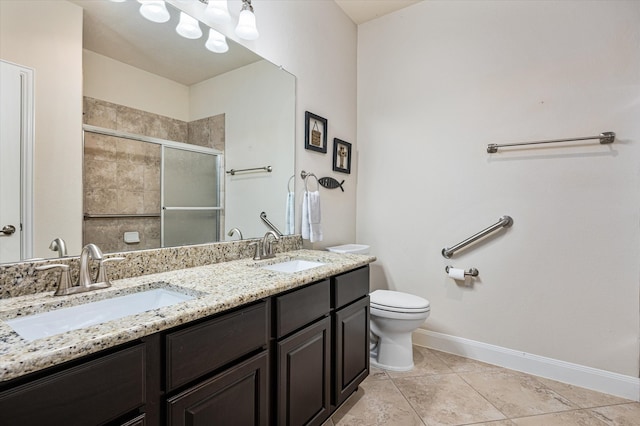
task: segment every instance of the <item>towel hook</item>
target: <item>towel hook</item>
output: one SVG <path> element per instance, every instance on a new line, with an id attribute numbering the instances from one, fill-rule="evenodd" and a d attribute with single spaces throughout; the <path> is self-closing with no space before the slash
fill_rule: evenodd
<path id="1" fill-rule="evenodd" d="M 287 188 L 288 188 L 288 192 L 293 192 L 290 186 L 292 181 L 294 180 L 295 176 L 295 175 L 296 174 L 292 175 L 288 181 Z M 294 188 L 295 190 L 295 185 Z"/>
<path id="2" fill-rule="evenodd" d="M 305 189 L 308 193 L 309 192 L 308 185 L 308 178 L 311 177 L 315 178 L 316 182 L 316 191 L 318 191 L 320 186 L 319 181 L 317 177 L 314 173 L 307 172 L 303 170 L 301 172 L 301 177 L 304 179 L 305 183 Z"/>

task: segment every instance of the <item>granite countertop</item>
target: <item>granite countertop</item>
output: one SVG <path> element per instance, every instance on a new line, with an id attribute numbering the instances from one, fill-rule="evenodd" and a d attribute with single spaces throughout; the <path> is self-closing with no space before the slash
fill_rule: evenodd
<path id="1" fill-rule="evenodd" d="M 173 271 L 113 281 L 110 288 L 74 295 L 55 297 L 49 292 L 0 300 L 0 382 L 6 381 L 158 332 L 316 281 L 374 262 L 376 258 L 368 255 L 342 254 L 304 249 L 282 253 L 271 259 L 255 261 L 250 258 Z M 174 289 L 197 297 L 181 303 L 29 342 L 18 335 L 5 321 L 13 318 L 147 290 L 154 288 Z M 301 259 L 325 263 L 325 265 L 295 273 L 286 273 L 267 270 L 259 267 L 292 259 Z"/>

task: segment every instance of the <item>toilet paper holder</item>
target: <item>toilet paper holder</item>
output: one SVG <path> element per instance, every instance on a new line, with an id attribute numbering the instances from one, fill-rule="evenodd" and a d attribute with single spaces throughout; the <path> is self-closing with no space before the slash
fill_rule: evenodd
<path id="1" fill-rule="evenodd" d="M 464 271 L 465 278 L 467 276 L 477 277 L 479 274 L 479 273 L 478 269 L 474 268 L 470 268 Z M 452 268 L 454 267 L 452 266 L 451 266 L 447 265 L 445 268 L 446 273 L 448 274 L 451 267 Z"/>

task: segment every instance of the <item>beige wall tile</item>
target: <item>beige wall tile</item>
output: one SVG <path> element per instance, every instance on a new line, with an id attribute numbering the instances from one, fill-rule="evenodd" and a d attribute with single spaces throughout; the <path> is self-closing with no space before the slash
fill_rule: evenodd
<path id="1" fill-rule="evenodd" d="M 97 189 L 99 188 L 110 189 L 114 189 L 118 188 L 117 178 L 117 163 L 113 161 L 89 160 L 85 158 L 84 167 L 84 178 L 83 182 L 85 190 Z"/>
<path id="2" fill-rule="evenodd" d="M 117 174 L 116 176 L 117 188 L 122 191 L 144 191 L 144 172 L 145 168 L 144 164 L 138 164 L 120 161 L 117 164 Z"/>
<path id="3" fill-rule="evenodd" d="M 127 191 L 119 190 L 117 193 L 117 212 L 120 214 L 139 214 L 144 213 L 144 191 Z"/>
<path id="4" fill-rule="evenodd" d="M 117 213 L 117 207 L 118 191 L 114 189 L 96 188 L 98 189 L 89 189 L 84 191 L 84 207 L 85 213 L 94 214 L 102 214 L 111 213 L 109 214 Z"/>

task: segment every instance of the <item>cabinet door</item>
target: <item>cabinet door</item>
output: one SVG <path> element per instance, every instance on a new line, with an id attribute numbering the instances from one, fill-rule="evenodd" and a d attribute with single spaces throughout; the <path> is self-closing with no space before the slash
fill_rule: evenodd
<path id="1" fill-rule="evenodd" d="M 369 298 L 368 296 L 342 309 L 335 312 L 333 333 L 334 337 L 333 388 L 332 395 L 332 403 L 337 406 L 342 403 L 358 386 L 369 374 Z"/>
<path id="2" fill-rule="evenodd" d="M 168 424 L 173 426 L 184 425 L 194 426 L 203 425 L 240 426 L 259 425 L 264 426 L 268 425 L 268 386 L 267 381 L 268 357 L 266 351 L 242 363 L 171 398 L 167 402 L 167 418 Z"/>
<path id="3" fill-rule="evenodd" d="M 278 400 L 277 405 L 278 425 L 286 426 L 320 425 L 330 414 L 330 369 L 331 321 L 329 316 L 277 343 L 278 376 Z"/>

